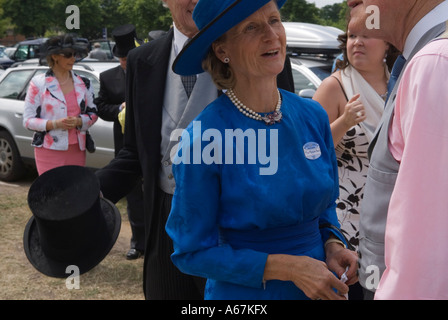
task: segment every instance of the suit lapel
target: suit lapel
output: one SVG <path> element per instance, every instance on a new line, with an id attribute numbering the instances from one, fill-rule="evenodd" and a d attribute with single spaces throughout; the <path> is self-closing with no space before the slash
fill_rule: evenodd
<path id="1" fill-rule="evenodd" d="M 133 120 L 138 136 L 135 138 L 141 142 L 145 141 L 144 146 L 152 160 L 149 162 L 154 163 L 160 159 L 160 155 L 152 151 L 160 148 L 161 138 L 162 112 L 166 78 L 173 35 L 172 29 L 164 36 L 133 50 L 138 50 L 131 61 L 133 70 L 139 71 L 127 74 L 126 87 L 131 91 L 126 93 L 127 98 L 133 106 L 134 119 Z"/>
<path id="2" fill-rule="evenodd" d="M 66 101 L 61 89 L 59 83 L 51 70 L 50 70 L 46 73 L 45 78 L 45 84 L 46 88 L 54 98 L 66 104 Z"/>

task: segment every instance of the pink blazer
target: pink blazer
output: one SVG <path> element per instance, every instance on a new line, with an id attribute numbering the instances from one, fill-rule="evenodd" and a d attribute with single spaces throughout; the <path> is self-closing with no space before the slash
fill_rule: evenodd
<path id="1" fill-rule="evenodd" d="M 47 73 L 35 76 L 31 81 L 27 93 L 25 101 L 23 123 L 24 127 L 35 132 L 33 138 L 32 145 L 36 147 L 42 147 L 55 150 L 67 150 L 69 143 L 67 130 L 58 129 L 54 130 L 46 131 L 46 127 L 47 121 L 67 117 L 67 108 L 65 98 L 58 82 L 51 69 Z M 81 110 L 81 115 L 83 126 L 77 129 L 78 142 L 81 150 L 85 150 L 86 132 L 98 119 L 96 106 L 94 103 L 94 96 L 93 89 L 88 79 L 77 75 L 72 71 L 72 75 L 78 104 Z"/>

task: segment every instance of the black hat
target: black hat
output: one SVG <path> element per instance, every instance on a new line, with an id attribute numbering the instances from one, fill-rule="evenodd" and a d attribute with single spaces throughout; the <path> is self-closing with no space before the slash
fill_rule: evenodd
<path id="1" fill-rule="evenodd" d="M 40 50 L 41 54 L 40 59 L 41 64 L 44 64 L 46 57 L 53 54 L 57 54 L 61 53 L 65 49 L 74 49 L 76 61 L 79 61 L 83 59 L 88 55 L 87 44 L 81 41 L 78 41 L 78 37 L 73 37 L 70 35 L 61 35 L 59 36 L 54 36 L 50 38 L 41 46 Z"/>
<path id="2" fill-rule="evenodd" d="M 136 47 L 136 42 L 140 45 L 140 41 L 137 39 L 135 27 L 131 23 L 126 25 L 118 26 L 112 31 L 112 35 L 116 43 L 113 49 L 113 54 L 118 57 L 122 58 L 127 56 L 128 52 Z"/>
<path id="3" fill-rule="evenodd" d="M 148 35 L 149 40 L 154 40 L 159 38 L 167 34 L 167 31 L 161 30 L 153 30 L 149 32 Z"/>
<path id="4" fill-rule="evenodd" d="M 66 270 L 68 266 L 73 265 L 79 267 L 79 275 L 89 271 L 102 261 L 111 250 L 117 239 L 121 225 L 121 218 L 120 213 L 114 204 L 100 196 L 100 187 L 99 182 L 95 174 L 87 168 L 79 166 L 63 166 L 48 171 L 39 176 L 30 187 L 28 195 L 28 203 L 33 215 L 27 223 L 24 233 L 24 248 L 27 258 L 36 269 L 45 275 L 60 278 L 68 277 Z"/>

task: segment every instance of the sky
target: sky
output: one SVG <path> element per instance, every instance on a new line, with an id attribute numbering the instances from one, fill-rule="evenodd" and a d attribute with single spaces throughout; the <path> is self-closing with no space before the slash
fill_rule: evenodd
<path id="1" fill-rule="evenodd" d="M 316 5 L 316 7 L 320 8 L 327 5 L 331 5 L 336 3 L 340 3 L 344 0 L 305 0 L 310 3 L 315 3 Z"/>

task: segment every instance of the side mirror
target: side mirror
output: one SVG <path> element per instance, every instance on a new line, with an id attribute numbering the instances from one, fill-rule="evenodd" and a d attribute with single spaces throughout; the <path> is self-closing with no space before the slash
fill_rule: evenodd
<path id="1" fill-rule="evenodd" d="M 312 99 L 316 91 L 317 90 L 311 89 L 303 89 L 301 90 L 300 90 L 298 95 L 303 98 L 308 98 Z"/>

